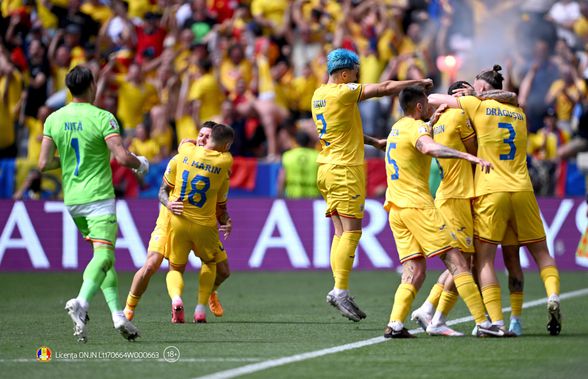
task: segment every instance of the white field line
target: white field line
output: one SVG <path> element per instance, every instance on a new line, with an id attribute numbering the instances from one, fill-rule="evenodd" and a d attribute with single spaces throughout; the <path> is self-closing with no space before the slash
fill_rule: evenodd
<path id="1" fill-rule="evenodd" d="M 176 362 L 169 362 L 170 363 L 196 363 L 219 362 L 257 362 L 262 360 L 261 358 L 227 357 L 211 357 L 209 358 L 181 358 Z M 127 362 L 167 362 L 164 358 L 154 359 L 100 359 L 85 359 L 82 358 L 78 359 L 53 359 L 46 364 L 51 364 L 55 362 L 74 363 L 87 363 L 118 362 L 122 361 Z M 0 359 L 0 363 L 27 363 L 36 362 L 36 359 L 22 358 L 17 358 L 15 359 Z M 45 363 L 44 361 L 39 363 Z"/>
<path id="2" fill-rule="evenodd" d="M 381 336 L 356 342 L 319 350 L 268 360 L 239 367 L 199 377 L 194 379 L 228 379 L 265 370 L 271 368 L 315 358 L 372 345 L 378 344 L 387 340 Z M 561 294 L 560 299 L 567 299 L 581 296 L 588 295 L 588 288 L 582 289 Z M 546 304 L 546 298 L 540 299 L 524 303 L 522 308 L 530 308 Z M 453 325 L 473 321 L 473 317 L 469 316 L 452 320 L 447 322 L 448 325 Z M 424 333 L 422 328 L 410 330 L 412 334 Z M 503 312 L 509 312 L 511 308 L 503 308 Z"/>

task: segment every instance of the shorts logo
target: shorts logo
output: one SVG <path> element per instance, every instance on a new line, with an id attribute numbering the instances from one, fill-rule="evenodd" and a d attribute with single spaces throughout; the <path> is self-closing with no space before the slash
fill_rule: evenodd
<path id="1" fill-rule="evenodd" d="M 225 251 L 224 247 L 221 243 L 219 246 L 219 250 L 221 251 Z"/>
<path id="2" fill-rule="evenodd" d="M 466 237 L 465 240 L 467 246 L 471 246 L 473 241 L 472 242 L 472 238 L 470 237 Z"/>
<path id="3" fill-rule="evenodd" d="M 358 194 L 359 195 L 351 196 L 351 199 L 355 199 L 354 200 L 358 198 L 359 198 L 360 195 Z"/>
<path id="4" fill-rule="evenodd" d="M 464 232 L 466 228 L 467 227 L 462 227 L 457 230 L 459 232 Z"/>
<path id="5" fill-rule="evenodd" d="M 446 224 L 444 224 L 438 229 L 441 231 L 445 230 L 446 226 Z"/>

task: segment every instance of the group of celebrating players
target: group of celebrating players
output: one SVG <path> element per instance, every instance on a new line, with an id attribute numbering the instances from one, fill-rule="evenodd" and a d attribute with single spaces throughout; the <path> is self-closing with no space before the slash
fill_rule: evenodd
<path id="1" fill-rule="evenodd" d="M 472 86 L 465 82 L 452 83 L 448 95 L 425 93 L 433 84 L 430 79 L 358 84 L 359 56 L 346 49 L 335 49 L 327 56 L 328 82 L 317 89 L 312 99 L 312 112 L 321 143 L 317 185 L 327 204 L 326 216 L 331 218 L 335 230 L 330 255 L 335 287 L 327 294 L 327 301 L 349 319 L 357 322 L 367 317 L 349 294 L 349 277 L 360 238 L 365 194 L 364 143 L 385 151 L 387 186 L 385 205 L 402 267 L 401 282 L 396 291 L 390 319 L 383 334 L 387 338 L 414 338 L 404 325 L 416 294 L 425 280 L 427 258 L 440 257 L 446 267 L 424 303 L 411 315 L 430 335 L 463 336 L 445 324 L 447 315 L 460 296 L 476 322 L 473 335 L 503 337 L 522 335 L 523 276 L 518 259 L 518 246 L 527 246 L 539 268 L 548 298 L 548 331 L 552 336 L 561 333 L 559 273 L 547 248 L 545 234 L 526 166 L 526 118 L 513 93 L 502 91 L 503 78 L 498 65 L 477 75 Z M 81 233 L 93 246 L 93 257 L 86 267 L 78 296 L 65 303 L 78 341 L 87 342 L 88 307 L 92 298 L 101 288 L 111 311 L 114 327 L 129 341 L 140 335 L 131 320 L 150 279 L 165 258 L 170 262 L 166 282 L 172 305 L 172 323 L 184 323 L 183 275 L 191 250 L 202 260 L 194 322 L 206 322 L 206 304 L 215 316 L 224 315 L 216 290 L 230 274 L 227 255 L 219 237 L 219 230 L 227 239 L 233 228 L 226 206 L 232 157 L 229 150 L 235 134 L 229 126 L 205 121 L 196 140 L 184 140 L 168 164 L 158 196 L 162 206 L 152 234 L 144 266 L 135 274 L 124 310 L 120 306 L 114 260 L 117 231 L 114 195 L 109 164 L 110 155 L 142 176 L 149 168 L 146 158 L 134 156 L 123 146 L 118 123 L 113 115 L 92 105 L 96 88 L 90 69 L 76 65 L 65 79 L 74 100 L 46 119 L 39 166 L 42 171 L 62 167 L 64 202 Z M 363 134 L 358 103 L 369 98 L 398 95 L 404 116 L 392 126 L 387 140 L 379 140 Z M 497 244 L 502 245 L 509 276 L 511 319 L 507 330 L 502 312 L 501 291 L 494 267 Z M 435 158 L 443 178 L 434 200 L 428 186 L 431 157 Z"/>
<path id="2" fill-rule="evenodd" d="M 385 205 L 402 267 L 401 282 L 396 291 L 390 319 L 383 334 L 387 338 L 410 338 L 415 337 L 403 326 L 413 301 L 425 278 L 427 258 L 439 256 L 447 267 L 423 305 L 413 312 L 412 317 L 430 335 L 462 336 L 445 324 L 445 317 L 461 296 L 476 323 L 473 334 L 480 337 L 508 337 L 522 334 L 521 315 L 523 299 L 523 279 L 518 258 L 519 246 L 526 246 L 538 265 L 548 298 L 548 330 L 551 335 L 559 335 L 561 328 L 559 272 L 546 244 L 546 237 L 526 165 L 526 118 L 513 93 L 502 91 L 502 76 L 498 65 L 477 75 L 472 86 L 465 82 L 452 83 L 448 95 L 425 93 L 433 85 L 430 79 L 407 81 L 388 81 L 376 84 L 358 85 L 359 59 L 355 53 L 339 48 L 328 55 L 329 81 L 315 91 L 312 101 L 312 111 L 321 142 L 317 184 L 327 204 L 327 217 L 331 217 L 335 231 L 331 252 L 331 265 L 335 281 L 333 290 L 327 294 L 327 301 L 350 320 L 359 321 L 367 316 L 349 294 L 349 276 L 360 237 L 365 195 L 364 143 L 385 150 L 387 188 Z M 363 135 L 357 103 L 371 97 L 398 95 L 404 116 L 393 125 L 386 141 Z M 511 322 L 507 330 L 502 312 L 501 291 L 494 267 L 497 244 L 502 244 L 511 277 Z M 442 181 L 434 200 L 429 191 L 428 182 L 431 157 L 435 158 L 442 174 Z"/>

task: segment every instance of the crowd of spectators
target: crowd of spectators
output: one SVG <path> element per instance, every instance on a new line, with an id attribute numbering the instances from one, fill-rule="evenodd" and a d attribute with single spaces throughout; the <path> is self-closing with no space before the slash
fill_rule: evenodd
<path id="1" fill-rule="evenodd" d="M 294 0 L 1 0 L 0 29 L 0 158 L 18 158 L 26 163 L 17 164 L 21 178 L 31 178 L 29 171 L 39 155 L 43 121 L 51 112 L 71 101 L 63 81 L 68 70 L 79 63 L 91 67 L 97 80 L 96 105 L 113 113 L 121 124 L 129 149 L 156 162 L 168 159 L 182 138 L 195 138 L 201 121 L 212 120 L 233 126 L 237 137 L 231 152 L 236 156 L 254 157 L 269 162 L 279 162 L 283 153 L 297 146 L 296 134 L 307 133 L 309 147 L 318 141 L 310 112 L 310 100 L 315 89 L 326 80 L 326 53 L 337 46 L 357 51 L 361 60 L 360 82 L 431 77 L 441 91 L 454 79 L 471 80 L 477 72 L 498 62 L 506 69 L 506 89 L 516 91 L 528 117 L 529 137 L 529 165 L 538 194 L 565 194 L 561 183 L 567 172 L 567 159 L 588 148 L 588 102 L 586 80 L 588 73 L 588 1 L 556 0 Z M 365 133 L 384 138 L 393 122 L 401 116 L 396 98 L 381 98 L 359 104 Z M 122 170 L 122 180 L 133 180 Z M 379 156 L 377 151 L 368 151 L 368 155 Z"/>

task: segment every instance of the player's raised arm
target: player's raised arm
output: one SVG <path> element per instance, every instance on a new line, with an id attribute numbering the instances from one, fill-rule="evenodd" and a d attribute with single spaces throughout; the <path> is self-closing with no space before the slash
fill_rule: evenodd
<path id="1" fill-rule="evenodd" d="M 149 164 L 146 158 L 142 156 L 137 157 L 124 147 L 121 136 L 117 134 L 112 134 L 106 139 L 106 143 L 109 149 L 113 154 L 118 163 L 122 165 L 136 170 L 138 174 L 143 174 L 147 172 L 149 168 Z"/>
<path id="2" fill-rule="evenodd" d="M 420 136 L 415 146 L 421 153 L 430 155 L 436 158 L 452 158 L 463 159 L 475 164 L 482 166 L 482 171 L 489 173 L 492 168 L 492 164 L 491 163 L 474 156 L 470 154 L 461 152 L 437 143 L 429 136 Z"/>
<path id="3" fill-rule="evenodd" d="M 364 134 L 364 144 L 367 145 L 373 146 L 373 147 L 382 151 L 385 151 L 386 147 L 386 139 L 378 139 Z"/>
<path id="4" fill-rule="evenodd" d="M 430 89 L 433 85 L 433 81 L 427 78 L 427 79 L 396 81 L 390 80 L 379 83 L 363 85 L 362 93 L 360 97 L 360 101 L 376 97 L 395 95 L 399 94 L 401 90 L 410 86 L 421 86 L 425 89 Z"/>

